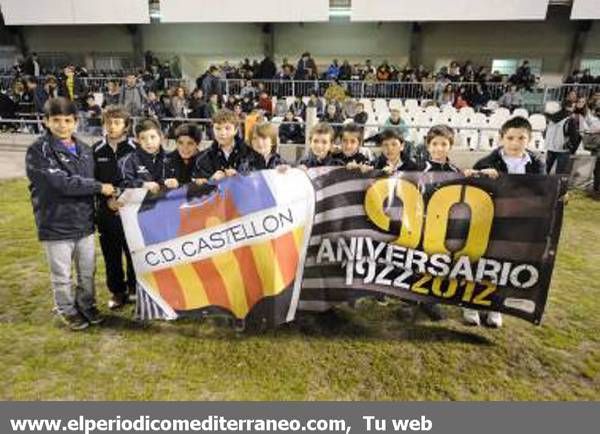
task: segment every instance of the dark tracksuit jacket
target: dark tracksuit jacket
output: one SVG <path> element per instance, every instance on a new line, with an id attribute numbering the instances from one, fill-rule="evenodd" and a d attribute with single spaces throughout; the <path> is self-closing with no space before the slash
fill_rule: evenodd
<path id="1" fill-rule="evenodd" d="M 119 160 L 119 186 L 122 188 L 141 188 L 145 182 L 156 182 L 163 186 L 164 183 L 164 161 L 165 155 L 162 146 L 156 154 L 150 154 L 146 152 L 139 146 L 135 151 Z"/>
<path id="2" fill-rule="evenodd" d="M 397 172 L 402 171 L 414 171 L 418 170 L 418 166 L 413 160 L 409 159 L 402 159 L 402 163 L 396 170 Z M 388 165 L 387 158 L 381 153 L 372 163 L 374 169 L 378 170 L 382 170 Z"/>
<path id="3" fill-rule="evenodd" d="M 108 198 L 98 195 L 97 199 L 96 222 L 99 233 L 99 239 L 106 267 L 106 279 L 108 289 L 114 294 L 124 294 L 128 289 L 133 292 L 136 286 L 136 278 L 130 254 L 127 245 L 120 217 L 117 212 L 111 210 L 107 205 Z M 93 151 L 95 166 L 95 178 L 102 183 L 110 183 L 118 187 L 120 180 L 118 161 L 136 151 L 136 146 L 132 139 L 126 139 L 118 143 L 114 152 L 106 138 L 94 144 Z M 123 252 L 126 257 L 126 278 L 123 269 Z"/>
<path id="4" fill-rule="evenodd" d="M 164 165 L 164 179 L 176 178 L 180 186 L 192 182 L 192 173 L 196 163 L 196 159 L 198 158 L 198 154 L 189 159 L 187 163 L 182 159 L 178 151 L 176 150 L 165 156 Z"/>
<path id="5" fill-rule="evenodd" d="M 240 139 L 236 137 L 234 146 L 230 155 L 227 157 L 216 141 L 207 149 L 197 157 L 195 166 L 192 172 L 192 178 L 203 178 L 210 179 L 214 173 L 220 170 L 233 169 L 241 173 L 245 173 L 257 170 L 262 170 L 266 168 L 265 162 L 262 156 L 247 145 Z"/>
<path id="6" fill-rule="evenodd" d="M 344 166 L 344 162 L 337 158 L 335 158 L 333 154 L 329 153 L 326 157 L 322 159 L 318 159 L 311 151 L 309 154 L 303 157 L 298 163 L 298 165 L 303 165 L 309 168 L 319 167 L 334 166 Z"/>
<path id="7" fill-rule="evenodd" d="M 101 192 L 102 184 L 94 178 L 94 161 L 91 148 L 76 139 L 76 155 L 72 154 L 58 139 L 49 134 L 45 134 L 34 142 L 26 151 L 26 173 L 30 182 L 29 187 L 39 241 L 68 240 L 76 240 L 92 234 L 94 230 L 94 196 Z"/>
<path id="8" fill-rule="evenodd" d="M 338 152 L 333 154 L 333 157 L 342 161 L 345 165 L 351 162 L 355 162 L 359 164 L 370 164 L 370 161 L 368 157 L 360 152 L 356 152 L 356 153 L 350 156 L 345 155 L 343 152 Z"/>
<path id="9" fill-rule="evenodd" d="M 426 160 L 423 167 L 423 173 L 434 172 L 452 172 L 459 173 L 461 170 L 448 161 L 443 164 L 430 160 Z"/>

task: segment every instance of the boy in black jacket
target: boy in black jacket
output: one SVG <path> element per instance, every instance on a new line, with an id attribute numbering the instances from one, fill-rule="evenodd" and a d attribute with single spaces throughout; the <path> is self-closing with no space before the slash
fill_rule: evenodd
<path id="1" fill-rule="evenodd" d="M 256 124 L 250 134 L 250 141 L 254 150 L 262 156 L 265 162 L 265 168 L 270 169 L 279 168 L 280 170 L 284 170 L 288 167 L 288 163 L 283 159 L 277 151 L 278 147 L 278 134 L 277 127 L 271 123 L 266 122 Z"/>
<path id="2" fill-rule="evenodd" d="M 363 128 L 355 123 L 354 122 L 343 125 L 341 132 L 341 150 L 333 153 L 333 157 L 340 160 L 350 169 L 359 169 L 365 166 L 369 166 L 370 161 L 367 156 L 360 152 L 363 140 Z"/>
<path id="3" fill-rule="evenodd" d="M 240 172 L 246 172 L 265 169 L 265 163 L 263 157 L 248 146 L 236 135 L 239 127 L 239 120 L 235 113 L 229 110 L 224 109 L 216 112 L 212 119 L 214 140 L 213 144 L 199 155 L 192 173 L 192 178 L 196 179 L 198 183 L 203 183 L 205 179 L 220 180 L 227 176 L 233 176 Z"/>
<path id="4" fill-rule="evenodd" d="M 417 164 L 412 160 L 404 156 L 405 143 L 403 138 L 399 132 L 395 129 L 387 129 L 379 134 L 379 139 L 381 146 L 381 155 L 373 161 L 372 166 L 377 170 L 382 170 L 389 175 L 399 171 L 413 171 L 418 170 Z"/>
<path id="5" fill-rule="evenodd" d="M 189 123 L 185 123 L 176 128 L 175 134 L 177 149 L 166 156 L 164 164 L 164 171 L 165 183 L 180 186 L 192 182 L 192 172 L 194 168 L 199 151 L 198 147 L 201 135 L 200 129 L 196 125 Z"/>
<path id="6" fill-rule="evenodd" d="M 502 174 L 545 174 L 545 165 L 540 156 L 526 148 L 531 138 L 532 127 L 528 120 L 522 117 L 515 117 L 505 122 L 500 129 L 500 136 L 501 146 L 475 164 L 473 170 L 465 170 L 465 175 L 470 176 L 481 174 L 496 179 Z M 468 325 L 480 326 L 480 316 L 478 311 L 473 309 L 463 309 L 463 319 Z M 488 312 L 486 322 L 488 326 L 498 328 L 502 326 L 502 315 L 498 312 Z"/>
<path id="7" fill-rule="evenodd" d="M 133 152 L 119 160 L 120 176 L 120 181 L 119 186 L 122 188 L 145 188 L 155 194 L 159 192 L 160 188 L 164 185 L 168 188 L 175 188 L 176 186 L 172 181 L 169 183 L 165 182 L 164 173 L 164 152 L 161 145 L 162 139 L 162 133 L 159 125 L 155 120 L 147 118 L 138 123 L 135 128 L 136 140 L 138 144 L 138 148 Z"/>
<path id="8" fill-rule="evenodd" d="M 99 240 L 106 267 L 106 278 L 107 286 L 112 295 L 108 303 L 109 309 L 115 309 L 121 307 L 129 300 L 129 296 L 134 296 L 136 289 L 136 280 L 135 273 L 118 211 L 119 206 L 114 197 L 108 197 L 98 196 L 96 214 L 96 221 L 99 233 Z M 127 135 L 130 125 L 130 114 L 124 107 L 112 105 L 106 108 L 102 118 L 106 136 L 94 145 L 95 178 L 100 182 L 118 185 L 120 179 L 119 174 L 118 161 L 136 150 L 136 145 Z M 123 253 L 126 257 L 126 275 L 123 269 Z"/>
<path id="9" fill-rule="evenodd" d="M 26 170 L 30 183 L 29 188 L 39 238 L 45 249 L 50 268 L 52 289 L 54 294 L 55 313 L 73 330 L 81 330 L 92 324 L 99 324 L 102 320 L 95 303 L 94 274 L 95 270 L 94 225 L 94 195 L 112 196 L 116 191 L 110 183 L 102 183 L 94 178 L 94 162 L 91 148 L 72 137 L 77 125 L 76 117 L 77 109 L 74 103 L 65 98 L 54 98 L 47 101 L 44 108 L 44 122 L 50 133 L 41 137 L 28 148 L 26 155 Z M 73 260 L 77 271 L 77 284 L 74 290 L 71 281 Z"/>
<path id="10" fill-rule="evenodd" d="M 454 130 L 446 125 L 436 125 L 429 130 L 426 136 L 426 145 L 428 157 L 423 166 L 423 173 L 432 172 L 461 172 L 460 169 L 453 165 L 449 159 L 449 153 L 454 143 Z"/>
<path id="11" fill-rule="evenodd" d="M 326 122 L 320 122 L 312 128 L 309 135 L 310 147 L 310 152 L 298 162 L 299 167 L 303 169 L 327 166 L 342 166 L 345 164 L 339 159 L 334 157 L 331 151 L 335 134 L 334 129 Z"/>

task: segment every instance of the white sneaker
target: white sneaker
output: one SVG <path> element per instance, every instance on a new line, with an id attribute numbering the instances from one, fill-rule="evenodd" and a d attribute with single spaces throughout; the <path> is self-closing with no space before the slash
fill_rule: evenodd
<path id="1" fill-rule="evenodd" d="M 502 317 L 501 313 L 497 312 L 488 312 L 486 320 L 486 324 L 490 327 L 494 328 L 498 328 L 502 327 Z"/>
<path id="2" fill-rule="evenodd" d="M 480 326 L 480 316 L 478 311 L 473 309 L 465 309 L 467 308 L 463 309 L 463 318 L 464 322 L 468 325 L 475 326 Z"/>

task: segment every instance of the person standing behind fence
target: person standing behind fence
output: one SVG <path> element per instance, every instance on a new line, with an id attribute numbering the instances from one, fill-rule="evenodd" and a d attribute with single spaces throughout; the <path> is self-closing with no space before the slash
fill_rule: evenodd
<path id="1" fill-rule="evenodd" d="M 124 86 L 122 86 L 119 98 L 119 104 L 125 107 L 130 112 L 132 116 L 139 116 L 143 115 L 145 106 L 148 99 L 147 95 L 143 87 L 142 83 L 138 82 L 137 77 L 135 73 L 129 73 L 126 77 Z"/>
<path id="2" fill-rule="evenodd" d="M 215 65 L 210 66 L 207 72 L 204 76 L 201 81 L 200 86 L 204 93 L 204 95 L 210 95 L 215 94 L 220 96 L 222 94 L 221 89 L 219 75 L 219 70 Z"/>
<path id="3" fill-rule="evenodd" d="M 552 114 L 545 113 L 548 121 L 545 136 L 545 145 L 547 150 L 546 167 L 547 173 L 550 173 L 556 162 L 556 174 L 568 174 L 571 168 L 570 159 L 570 155 L 575 153 L 581 140 L 581 136 L 579 132 L 579 123 L 577 117 L 573 115 L 574 109 L 574 104 L 569 101 L 565 101 L 562 108 L 559 112 Z"/>

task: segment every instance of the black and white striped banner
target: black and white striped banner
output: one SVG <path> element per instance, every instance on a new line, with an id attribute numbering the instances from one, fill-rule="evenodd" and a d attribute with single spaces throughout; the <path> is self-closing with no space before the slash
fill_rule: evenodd
<path id="1" fill-rule="evenodd" d="M 366 174 L 341 168 L 317 168 L 309 171 L 316 193 L 315 219 L 306 257 L 300 309 L 323 310 L 334 304 L 378 293 L 416 301 L 437 302 L 508 313 L 539 325 L 546 303 L 562 220 L 563 204 L 561 199 L 566 190 L 566 183 L 562 178 L 537 175 L 505 175 L 496 180 L 482 177 L 466 178 L 459 174 L 406 172 L 390 178 L 381 178 L 381 172 Z"/>

